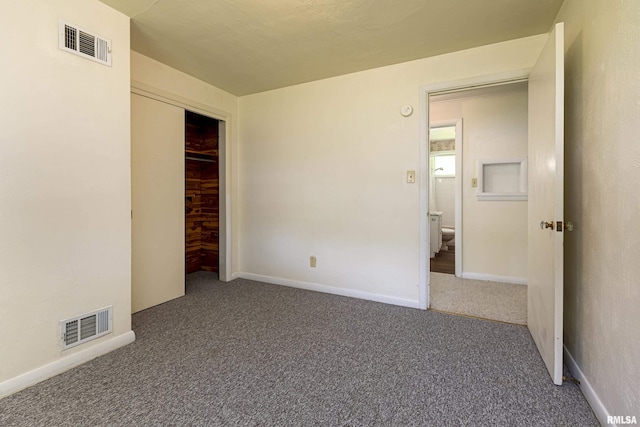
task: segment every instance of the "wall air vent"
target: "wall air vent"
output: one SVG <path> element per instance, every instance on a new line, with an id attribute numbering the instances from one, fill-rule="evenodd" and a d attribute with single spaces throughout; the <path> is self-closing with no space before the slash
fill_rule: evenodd
<path id="1" fill-rule="evenodd" d="M 106 308 L 72 318 L 61 321 L 61 331 L 62 351 L 67 349 L 107 334 L 112 332 L 112 306 Z"/>
<path id="2" fill-rule="evenodd" d="M 59 19 L 59 48 L 66 51 L 70 52 L 99 63 L 106 65 L 111 66 L 111 41 L 88 31 L 82 29 L 75 25 Z"/>

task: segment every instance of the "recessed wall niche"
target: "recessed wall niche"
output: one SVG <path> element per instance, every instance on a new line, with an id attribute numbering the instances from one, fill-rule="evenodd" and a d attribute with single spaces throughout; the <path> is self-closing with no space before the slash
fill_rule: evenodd
<path id="1" fill-rule="evenodd" d="M 515 159 L 493 160 L 479 160 L 477 167 L 478 181 L 477 200 L 490 201 L 528 200 L 527 162 L 527 158 L 517 158 Z"/>

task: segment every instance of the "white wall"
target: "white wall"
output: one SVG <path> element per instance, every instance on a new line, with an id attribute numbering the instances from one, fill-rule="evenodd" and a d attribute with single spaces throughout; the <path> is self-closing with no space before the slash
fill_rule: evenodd
<path id="1" fill-rule="evenodd" d="M 435 194 L 436 210 L 443 212 L 442 217 L 442 227 L 455 228 L 455 177 L 437 177 L 435 180 Z"/>
<path id="2" fill-rule="evenodd" d="M 152 101 L 173 103 L 205 115 L 211 115 L 218 119 L 224 120 L 226 124 L 226 141 L 219 155 L 224 157 L 225 161 L 221 166 L 221 187 L 226 187 L 224 204 L 220 212 L 221 236 L 221 243 L 226 239 L 230 240 L 231 271 L 228 272 L 228 278 L 232 277 L 234 272 L 238 271 L 237 238 L 237 221 L 233 220 L 237 216 L 236 205 L 237 183 L 237 156 L 238 98 L 222 90 L 134 51 L 131 51 L 131 78 L 133 87 L 150 91 L 155 95 L 160 95 L 166 97 L 161 101 Z M 224 267 L 226 251 L 222 246 L 220 251 L 221 277 L 225 276 Z M 229 230 L 225 230 L 223 225 L 227 219 L 230 224 Z M 224 209 L 228 205 L 228 212 Z"/>
<path id="3" fill-rule="evenodd" d="M 96 0 L 23 0 L 18 2 L 3 2 L 0 16 L 2 64 L 0 68 L 0 200 L 0 361 L 0 395 L 13 386 L 10 380 L 27 373 L 123 335 L 131 335 L 130 298 L 129 47 L 129 19 Z M 111 39 L 113 43 L 113 67 L 108 67 L 58 49 L 58 21 L 59 17 Z M 60 320 L 104 307 L 113 304 L 114 333 L 62 353 L 60 349 Z"/>
<path id="4" fill-rule="evenodd" d="M 493 93 L 443 101 L 432 102 L 430 112 L 432 121 L 443 121 L 462 117 L 463 125 L 462 216 L 463 239 L 462 246 L 463 274 L 498 276 L 523 281 L 527 276 L 527 201 L 477 201 L 476 188 L 472 188 L 471 179 L 478 177 L 477 161 L 510 158 L 527 157 L 527 85 L 508 85 L 514 90 L 506 90 L 501 86 Z"/>
<path id="5" fill-rule="evenodd" d="M 240 271 L 275 281 L 283 279 L 332 287 L 341 291 L 347 289 L 374 297 L 386 296 L 398 299 L 395 303 L 417 304 L 420 267 L 419 253 L 420 185 L 406 183 L 406 170 L 420 170 L 420 142 L 419 138 L 420 110 L 420 86 L 528 68 L 532 66 L 547 35 L 542 35 L 362 72 L 243 97 L 239 101 L 241 119 L 240 136 L 239 241 Z M 416 111 L 408 118 L 401 117 L 399 110 L 403 104 L 412 104 Z M 310 255 L 318 257 L 317 269 L 309 268 Z"/>
<path id="6" fill-rule="evenodd" d="M 610 415 L 634 415 L 640 420 L 640 367 L 638 356 L 640 352 L 640 288 L 639 284 L 640 224 L 637 218 L 640 211 L 640 199 L 637 186 L 640 179 L 640 77 L 640 51 L 637 44 L 640 39 L 640 1 L 594 0 L 586 8 L 580 0 L 566 0 L 557 20 L 565 22 L 566 44 L 565 211 L 567 220 L 573 220 L 576 226 L 574 232 L 565 234 L 565 318 L 564 329 L 565 345 L 583 373 L 583 388 L 604 425 L 607 421 L 590 391 L 595 392 Z"/>

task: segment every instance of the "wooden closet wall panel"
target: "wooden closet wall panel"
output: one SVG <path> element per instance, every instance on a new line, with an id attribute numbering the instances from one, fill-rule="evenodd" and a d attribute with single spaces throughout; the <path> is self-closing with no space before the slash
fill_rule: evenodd
<path id="1" fill-rule="evenodd" d="M 201 269 L 201 258 L 200 254 L 201 244 L 201 197 L 200 193 L 201 185 L 200 179 L 201 175 L 199 162 L 187 159 L 185 163 L 185 260 L 187 273 L 197 271 Z"/>

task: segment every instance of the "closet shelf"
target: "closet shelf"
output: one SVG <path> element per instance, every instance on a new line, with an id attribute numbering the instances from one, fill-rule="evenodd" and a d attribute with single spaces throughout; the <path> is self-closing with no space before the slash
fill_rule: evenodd
<path id="1" fill-rule="evenodd" d="M 216 162 L 216 160 L 207 158 L 201 158 L 190 156 L 185 156 L 185 159 L 190 160 L 205 162 L 217 163 Z"/>
<path id="2" fill-rule="evenodd" d="M 218 150 L 198 151 L 197 150 L 185 149 L 185 160 L 191 160 L 201 162 L 217 163 L 217 158 Z"/>
<path id="3" fill-rule="evenodd" d="M 185 149 L 185 153 L 200 155 L 207 156 L 217 156 L 218 154 L 218 150 L 214 149 L 214 150 L 201 151 L 188 149 Z"/>

